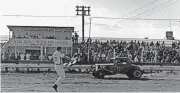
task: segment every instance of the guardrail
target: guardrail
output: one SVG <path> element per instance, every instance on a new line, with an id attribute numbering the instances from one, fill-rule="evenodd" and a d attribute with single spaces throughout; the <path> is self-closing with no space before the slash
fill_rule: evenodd
<path id="1" fill-rule="evenodd" d="M 49 61 L 45 60 L 46 61 L 34 60 L 1 60 L 1 63 L 7 63 L 22 64 L 54 64 L 54 62 L 53 61 Z M 133 63 L 131 64 L 140 65 L 153 65 L 168 66 L 180 66 L 180 63 L 172 63 L 168 62 L 166 63 L 152 62 L 142 62 L 144 63 L 140 62 L 135 62 L 137 63 Z M 95 63 L 106 64 L 113 63 L 111 62 L 98 62 L 92 61 L 85 64 L 81 64 L 84 65 L 94 65 Z"/>
<path id="2" fill-rule="evenodd" d="M 1 72 L 3 68 L 6 71 L 4 72 L 8 72 L 8 69 L 11 68 L 15 68 L 18 73 L 19 69 L 24 68 L 28 71 L 27 72 L 32 68 L 36 68 L 37 70 L 35 71 L 40 72 L 40 69 L 44 68 L 49 70 L 47 71 L 52 72 L 50 71 L 54 70 L 54 63 L 51 61 L 33 61 L 35 60 L 29 61 L 25 60 L 23 61 L 18 61 L 14 60 L 10 61 L 3 61 L 1 64 Z M 180 64 L 170 63 L 142 63 L 138 62 L 140 63 L 131 63 L 135 65 L 139 65 L 139 66 L 142 70 L 151 72 L 154 71 L 180 71 Z M 75 69 L 79 70 L 80 73 L 81 71 L 82 70 L 89 70 L 89 71 L 93 69 L 94 67 L 95 69 L 95 64 L 90 64 L 92 65 L 74 65 L 71 67 L 63 67 L 66 69 Z M 98 63 L 101 65 L 113 65 L 113 63 L 107 62 L 105 63 Z"/>
<path id="3" fill-rule="evenodd" d="M 48 72 L 50 72 L 54 71 L 54 64 L 47 64 L 49 63 L 43 64 L 45 63 L 37 64 L 30 64 L 32 63 L 24 64 L 26 63 L 20 64 L 6 63 L 1 63 L 1 71 L 4 72 L 8 72 L 11 70 L 9 69 L 14 69 L 14 67 L 16 72 L 20 72 L 21 70 L 19 69 L 23 69 L 23 71 L 28 72 L 30 72 L 30 69 L 35 69 L 35 72 L 37 72 L 46 71 L 41 69 L 47 69 Z M 73 70 L 75 69 L 79 71 L 77 72 L 81 72 L 82 70 L 86 71 L 86 72 L 91 70 L 93 67 L 92 65 L 74 65 L 70 67 L 68 67 L 64 66 L 64 69 L 67 70 Z"/>

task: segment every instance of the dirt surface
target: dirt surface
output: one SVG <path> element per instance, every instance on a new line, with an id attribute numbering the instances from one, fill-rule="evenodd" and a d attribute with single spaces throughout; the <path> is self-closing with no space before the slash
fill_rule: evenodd
<path id="1" fill-rule="evenodd" d="M 179 73 L 161 73 L 163 72 L 156 74 L 149 74 L 143 75 L 141 80 L 130 80 L 124 75 L 120 75 L 106 76 L 105 79 L 96 79 L 90 74 L 72 74 L 68 73 L 66 74 L 66 78 L 59 87 L 59 91 L 64 92 L 146 92 L 144 91 L 152 92 L 156 91 L 157 92 L 180 92 L 180 77 Z M 4 92 L 55 92 L 52 88 L 53 85 L 58 76 L 56 73 L 28 73 L 30 74 L 24 73 L 1 73 L 1 91 Z"/>

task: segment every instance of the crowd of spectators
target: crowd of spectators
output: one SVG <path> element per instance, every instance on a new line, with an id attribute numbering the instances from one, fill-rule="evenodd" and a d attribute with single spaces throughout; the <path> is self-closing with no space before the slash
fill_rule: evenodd
<path id="1" fill-rule="evenodd" d="M 160 43 L 161 42 L 149 42 L 151 43 L 145 42 L 142 41 L 142 42 L 134 40 L 134 41 L 132 40 L 131 42 L 121 41 L 117 41 L 113 40 L 111 41 L 103 42 L 96 40 L 92 42 L 92 41 L 90 38 L 86 41 L 88 42 L 83 42 L 79 44 L 80 51 L 81 57 L 81 62 L 96 62 L 109 61 L 111 58 L 116 57 L 129 57 L 132 62 L 152 62 L 171 63 L 180 63 L 180 57 L 179 52 L 180 46 L 180 42 L 173 42 L 171 46 L 166 46 L 165 42 L 164 41 Z M 88 52 L 89 54 L 89 59 L 88 56 Z M 89 48 L 89 52 L 88 50 Z"/>
<path id="2" fill-rule="evenodd" d="M 13 38 L 20 39 L 56 39 L 56 37 L 54 35 L 50 36 L 45 36 L 39 33 L 38 35 L 28 35 L 28 33 L 27 33 L 23 36 L 19 36 L 21 35 L 15 36 L 13 36 Z M 72 36 L 73 43 L 77 43 L 78 41 L 78 37 L 79 37 L 77 33 L 74 33 L 76 34 Z M 71 37 L 68 36 L 64 39 L 67 40 L 71 40 Z"/>
<path id="3" fill-rule="evenodd" d="M 92 39 L 90 38 L 88 38 L 87 42 L 84 42 L 78 43 L 78 37 L 79 37 L 77 33 L 74 33 L 76 34 L 72 36 L 73 45 L 77 45 L 72 47 L 78 47 L 80 51 L 79 52 L 81 56 L 80 59 L 79 59 L 82 64 L 90 62 L 102 62 L 109 61 L 111 58 L 116 57 L 128 57 L 133 62 L 141 62 L 168 63 L 180 63 L 180 41 L 176 42 L 173 42 L 172 45 L 168 46 L 167 45 L 164 41 L 162 42 L 158 41 L 154 42 L 150 42 L 140 41 L 133 40 L 129 42 L 125 41 L 119 41 L 111 40 L 104 42 L 98 40 L 92 41 Z M 3 61 L 4 60 L 40 60 L 41 56 L 41 55 L 37 53 L 33 54 L 27 53 L 17 53 L 16 56 L 13 53 L 9 54 L 5 53 L 5 55 L 2 54 Z M 39 36 L 30 36 L 30 37 L 26 34 L 23 38 L 38 38 L 55 39 L 55 37 L 54 36 L 44 37 L 40 34 L 37 35 Z M 43 60 L 52 60 L 52 54 L 45 54 L 42 56 Z M 15 37 L 17 38 L 21 38 L 23 37 Z"/>
<path id="4" fill-rule="evenodd" d="M 24 36 L 20 36 L 20 35 L 16 37 L 17 36 L 13 36 L 13 38 L 19 39 L 23 39 L 21 38 L 26 39 L 56 39 L 56 37 L 54 36 L 44 36 L 39 33 L 38 35 L 28 35 L 28 34 L 27 32 Z"/>

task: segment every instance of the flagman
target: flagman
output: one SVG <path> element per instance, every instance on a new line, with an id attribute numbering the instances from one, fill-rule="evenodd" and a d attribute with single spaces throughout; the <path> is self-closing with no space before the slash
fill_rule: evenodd
<path id="1" fill-rule="evenodd" d="M 58 85 L 65 79 L 65 71 L 64 71 L 62 58 L 67 58 L 68 59 L 70 58 L 61 53 L 61 47 L 57 47 L 56 51 L 53 53 L 53 59 L 55 66 L 54 65 L 55 70 L 59 76 L 59 77 L 55 83 L 53 87 L 56 92 L 58 92 L 57 87 L 58 89 Z"/>

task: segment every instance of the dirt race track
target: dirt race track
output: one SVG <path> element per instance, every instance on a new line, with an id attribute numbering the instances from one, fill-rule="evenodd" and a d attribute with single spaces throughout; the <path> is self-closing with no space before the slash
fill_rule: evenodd
<path id="1" fill-rule="evenodd" d="M 96 79 L 90 74 L 73 74 L 67 73 L 66 76 L 66 80 L 63 81 L 62 85 L 60 85 L 58 89 L 62 92 L 142 92 L 146 91 L 151 92 L 157 91 L 155 92 L 176 92 L 180 91 L 180 74 L 178 73 L 170 73 L 160 72 L 162 73 L 154 74 L 147 74 L 143 75 L 141 80 L 129 80 L 125 75 L 107 76 L 103 79 Z M 31 74 L 23 73 L 1 73 L 1 91 L 4 92 L 53 92 L 55 91 L 51 88 L 57 78 L 59 76 L 55 73 L 29 73 Z"/>

